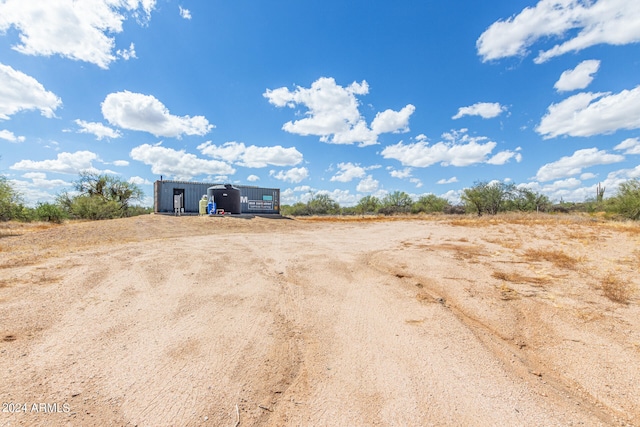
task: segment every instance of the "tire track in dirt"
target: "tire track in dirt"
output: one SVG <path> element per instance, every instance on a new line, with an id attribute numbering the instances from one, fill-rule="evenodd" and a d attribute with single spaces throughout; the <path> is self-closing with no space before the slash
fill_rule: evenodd
<path id="1" fill-rule="evenodd" d="M 546 320 L 542 316 L 547 316 L 545 303 L 529 299 L 523 304 L 515 304 L 511 301 L 499 308 L 501 323 L 495 323 L 491 317 L 484 316 L 485 312 L 476 305 L 473 311 L 457 286 L 440 275 L 442 271 L 455 271 L 468 270 L 465 275 L 481 281 L 482 273 L 473 273 L 474 265 L 463 260 L 432 252 L 428 252 L 430 259 L 428 265 L 438 265 L 437 269 L 430 278 L 410 271 L 424 271 L 424 267 L 416 269 L 416 264 L 399 254 L 410 250 L 411 245 L 403 244 L 401 248 L 373 253 L 369 263 L 377 270 L 399 280 L 407 290 L 418 284 L 420 289 L 411 289 L 417 292 L 416 298 L 422 302 L 439 303 L 456 317 L 460 323 L 469 329 L 480 343 L 500 361 L 502 365 L 514 378 L 518 378 L 528 383 L 537 394 L 558 402 L 562 401 L 570 407 L 574 405 L 591 414 L 603 425 L 617 424 L 624 420 L 629 420 L 629 414 L 608 406 L 587 390 L 576 380 L 560 373 L 554 365 L 543 359 L 537 352 L 540 346 L 547 345 L 549 339 L 556 339 L 557 332 L 547 326 Z M 456 286 L 456 290 L 446 286 L 443 282 Z M 433 275 L 439 278 L 438 282 L 432 279 Z M 457 245 L 449 244 L 453 250 Z M 401 261 L 403 267 L 397 267 Z M 505 319 L 510 319 L 507 325 Z"/>

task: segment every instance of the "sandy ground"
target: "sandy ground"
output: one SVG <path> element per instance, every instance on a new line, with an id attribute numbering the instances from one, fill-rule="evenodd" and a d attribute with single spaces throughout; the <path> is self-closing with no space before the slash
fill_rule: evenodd
<path id="1" fill-rule="evenodd" d="M 183 425 L 242 426 L 495 426 L 640 425 L 640 224 L 607 223 L 595 219 L 544 216 L 378 220 L 291 220 L 148 216 L 120 220 L 35 227 L 3 226 L 0 245 L 0 426 L 106 425 L 173 426 Z"/>

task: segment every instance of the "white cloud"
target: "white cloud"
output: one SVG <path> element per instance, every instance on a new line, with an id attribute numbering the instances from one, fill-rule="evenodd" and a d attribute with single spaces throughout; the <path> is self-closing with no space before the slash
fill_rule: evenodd
<path id="1" fill-rule="evenodd" d="M 408 167 L 401 170 L 390 170 L 390 176 L 394 177 L 395 178 L 403 179 L 408 178 L 412 176 L 412 168 Z"/>
<path id="2" fill-rule="evenodd" d="M 605 150 L 599 150 L 595 148 L 582 149 L 576 151 L 570 156 L 565 156 L 558 160 L 544 165 L 538 170 L 535 179 L 544 182 L 576 175 L 581 174 L 583 169 L 593 166 L 598 165 L 610 164 L 623 161 L 625 156 L 607 153 Z"/>
<path id="3" fill-rule="evenodd" d="M 584 173 L 580 175 L 580 179 L 584 181 L 585 180 L 587 180 L 592 179 L 597 177 L 597 175 L 589 172 L 590 173 Z"/>
<path id="4" fill-rule="evenodd" d="M 135 46 L 134 43 L 131 43 L 128 49 L 120 49 L 116 51 L 116 55 L 124 60 L 135 59 L 137 58 L 135 50 Z"/>
<path id="5" fill-rule="evenodd" d="M 362 167 L 358 164 L 354 164 L 350 162 L 345 163 L 339 163 L 337 166 L 340 171 L 329 180 L 333 181 L 344 182 L 349 182 L 355 179 L 364 177 L 366 173 L 367 168 Z"/>
<path id="6" fill-rule="evenodd" d="M 487 141 L 487 137 L 472 137 L 466 134 L 466 129 L 443 134 L 443 140 L 431 146 L 425 138 L 413 143 L 405 144 L 401 141 L 394 145 L 387 146 L 381 153 L 384 158 L 396 159 L 406 166 L 417 167 L 428 167 L 435 164 L 459 166 L 468 166 L 477 163 L 486 163 L 487 159 L 497 144 L 492 141 Z"/>
<path id="7" fill-rule="evenodd" d="M 137 176 L 133 176 L 128 179 L 128 182 L 137 185 L 150 185 L 153 183 L 152 182 L 144 178 Z"/>
<path id="8" fill-rule="evenodd" d="M 14 69 L 12 67 L 0 63 L 0 106 L 0 120 L 8 120 L 12 114 L 25 110 L 40 110 L 41 114 L 47 118 L 51 118 L 55 116 L 54 112 L 63 102 L 52 92 L 45 90 L 44 86 L 32 77 Z"/>
<path id="9" fill-rule="evenodd" d="M 118 131 L 108 127 L 98 122 L 88 122 L 78 119 L 74 121 L 80 128 L 79 133 L 84 133 L 91 134 L 95 135 L 97 140 L 101 140 L 106 137 L 107 138 L 118 138 L 123 135 Z"/>
<path id="10" fill-rule="evenodd" d="M 215 160 L 210 160 L 199 158 L 195 155 L 184 151 L 163 147 L 158 144 L 155 145 L 143 144 L 132 149 L 130 153 L 131 158 L 151 166 L 151 170 L 153 174 L 172 176 L 178 180 L 189 180 L 198 175 L 235 174 L 235 169 L 223 162 Z"/>
<path id="11" fill-rule="evenodd" d="M 113 53 L 115 42 L 113 35 L 123 32 L 123 21 L 127 19 L 127 14 L 147 21 L 155 5 L 155 0 L 98 0 L 88 1 L 58 0 L 40 1 L 6 0 L 0 3 L 0 34 L 14 27 L 19 34 L 20 42 L 12 48 L 24 54 L 48 56 L 55 55 L 91 63 L 105 69 L 117 58 Z"/>
<path id="12" fill-rule="evenodd" d="M 295 147 L 285 148 L 281 146 L 258 147 L 254 145 L 248 146 L 241 142 L 227 142 L 220 146 L 212 144 L 210 140 L 196 147 L 202 154 L 246 167 L 255 168 L 261 168 L 269 165 L 278 166 L 293 166 L 298 164 L 303 161 L 303 156 Z"/>
<path id="13" fill-rule="evenodd" d="M 298 168 L 293 168 L 286 171 L 282 171 L 276 172 L 272 170 L 270 172 L 270 176 L 282 181 L 294 183 L 299 183 L 308 177 L 309 173 L 308 169 L 304 167 Z"/>
<path id="14" fill-rule="evenodd" d="M 27 206 L 35 207 L 38 202 L 55 202 L 55 195 L 50 192 L 52 190 L 57 190 L 57 192 L 70 187 L 73 183 L 58 179 L 47 179 L 46 173 L 32 172 L 21 175 L 27 180 L 15 179 L 10 180 L 11 185 L 18 191 Z"/>
<path id="15" fill-rule="evenodd" d="M 355 82 L 346 87 L 338 86 L 334 79 L 323 77 L 312 83 L 311 88 L 305 88 L 298 86 L 293 92 L 285 87 L 272 90 L 268 89 L 263 95 L 269 102 L 277 107 L 285 107 L 294 108 L 299 104 L 309 109 L 301 120 L 286 122 L 281 129 L 288 132 L 305 136 L 310 135 L 320 136 L 320 141 L 335 144 L 349 144 L 358 143 L 362 146 L 378 144 L 377 138 L 381 133 L 398 132 L 405 132 L 409 130 L 408 125 L 410 116 L 414 112 L 415 108 L 411 103 L 398 112 L 389 110 L 377 114 L 370 129 L 359 111 L 359 103 L 355 95 L 365 95 L 370 90 L 366 81 L 359 83 Z"/>
<path id="16" fill-rule="evenodd" d="M 371 193 L 377 191 L 379 187 L 379 181 L 374 179 L 372 175 L 368 175 L 360 181 L 356 187 L 356 191 L 363 193 Z"/>
<path id="17" fill-rule="evenodd" d="M 602 93 L 591 93 L 587 92 L 574 95 L 556 104 L 550 105 L 546 114 L 542 119 L 536 130 L 541 135 L 546 139 L 562 135 L 577 136 L 588 136 L 612 133 L 620 129 L 635 129 L 640 128 L 640 85 L 631 90 L 624 90 L 618 94 Z"/>
<path id="18" fill-rule="evenodd" d="M 204 116 L 177 116 L 170 114 L 169 110 L 158 100 L 153 96 L 125 91 L 108 94 L 101 105 L 104 118 L 112 125 L 131 130 L 148 132 L 156 136 L 175 137 L 180 138 L 183 134 L 190 135 L 206 135 L 213 127 Z"/>
<path id="19" fill-rule="evenodd" d="M 388 109 L 383 112 L 377 113 L 371 124 L 371 129 L 375 135 L 386 133 L 401 133 L 409 131 L 409 119 L 415 110 L 415 106 L 409 104 L 398 112 Z"/>
<path id="20" fill-rule="evenodd" d="M 31 185 L 36 188 L 47 189 L 52 189 L 67 186 L 71 186 L 71 183 L 63 180 L 57 179 L 47 179 L 46 173 L 38 172 L 30 172 L 22 175 L 22 177 L 31 180 Z"/>
<path id="21" fill-rule="evenodd" d="M 187 9 L 182 7 L 183 6 L 179 6 L 179 12 L 181 17 L 185 19 L 190 20 L 192 19 L 192 16 L 190 10 Z"/>
<path id="22" fill-rule="evenodd" d="M 251 182 L 255 182 L 260 180 L 260 177 L 252 174 L 247 177 L 247 181 Z"/>
<path id="23" fill-rule="evenodd" d="M 640 41 L 640 9 L 635 1 L 623 0 L 540 0 L 536 6 L 523 9 L 518 15 L 493 23 L 478 39 L 476 45 L 478 53 L 484 61 L 493 60 L 511 56 L 523 56 L 528 54 L 528 49 L 539 40 L 561 39 L 565 41 L 539 53 L 534 62 L 540 63 L 569 52 L 576 52 L 598 44 L 622 45 Z"/>
<path id="24" fill-rule="evenodd" d="M 628 138 L 623 141 L 619 144 L 614 147 L 614 149 L 620 151 L 624 150 L 624 154 L 629 154 L 633 155 L 640 154 L 640 138 Z"/>
<path id="25" fill-rule="evenodd" d="M 56 159 L 45 160 L 41 161 L 23 160 L 16 163 L 9 168 L 13 170 L 28 170 L 49 172 L 69 174 L 77 174 L 81 171 L 98 171 L 92 166 L 92 161 L 97 160 L 98 156 L 94 153 L 89 151 L 78 151 L 73 153 L 65 152 L 58 154 Z"/>
<path id="26" fill-rule="evenodd" d="M 554 88 L 559 92 L 569 91 L 586 88 L 593 80 L 593 75 L 599 70 L 600 64 L 600 60 L 585 60 L 576 66 L 575 69 L 564 71 L 561 75 L 558 81 L 554 84 Z"/>
<path id="27" fill-rule="evenodd" d="M 359 196 L 352 194 L 347 190 L 335 189 L 331 191 L 325 190 L 318 191 L 317 195 L 318 194 L 325 194 L 327 195 L 341 206 L 344 207 L 354 206 L 357 202 L 359 200 Z"/>
<path id="28" fill-rule="evenodd" d="M 479 116 L 486 119 L 494 118 L 498 116 L 504 111 L 506 111 L 506 107 L 503 106 L 498 103 L 479 102 L 470 106 L 464 107 L 459 108 L 458 113 L 451 118 L 454 119 L 459 119 L 463 117 L 468 115 L 473 116 Z"/>
<path id="29" fill-rule="evenodd" d="M 456 178 L 454 175 L 454 177 L 447 179 L 442 179 L 438 181 L 437 180 L 437 184 L 447 184 L 454 183 L 458 182 L 457 176 Z"/>
<path id="30" fill-rule="evenodd" d="M 522 155 L 516 152 L 508 150 L 500 152 L 495 155 L 489 159 L 486 163 L 494 165 L 503 165 L 513 158 L 519 163 L 522 159 Z"/>
<path id="31" fill-rule="evenodd" d="M 414 184 L 415 184 L 416 188 L 420 188 L 424 185 L 423 184 L 421 180 L 417 178 L 410 178 L 409 181 Z"/>
<path id="32" fill-rule="evenodd" d="M 20 143 L 25 141 L 27 139 L 23 136 L 16 136 L 13 132 L 6 130 L 0 130 L 0 138 L 13 143 Z"/>
<path id="33" fill-rule="evenodd" d="M 129 162 L 125 160 L 117 160 L 113 162 L 113 164 L 114 166 L 125 167 L 129 165 Z"/>

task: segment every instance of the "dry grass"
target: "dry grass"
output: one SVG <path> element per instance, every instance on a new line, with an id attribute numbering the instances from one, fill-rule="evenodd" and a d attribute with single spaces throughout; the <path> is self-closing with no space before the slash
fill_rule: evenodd
<path id="1" fill-rule="evenodd" d="M 539 262 L 543 260 L 552 263 L 555 267 L 573 270 L 576 269 L 580 261 L 579 259 L 568 254 L 561 250 L 545 249 L 527 249 L 523 255 L 528 261 Z"/>
<path id="2" fill-rule="evenodd" d="M 498 245 L 503 247 L 507 249 L 520 249 L 522 246 L 522 241 L 514 239 L 496 239 L 484 238 L 484 240 L 488 243 L 490 243 Z"/>
<path id="3" fill-rule="evenodd" d="M 480 256 L 487 256 L 486 248 L 479 246 L 467 244 L 443 243 L 438 245 L 430 245 L 429 248 L 431 250 L 446 250 L 454 253 L 453 254 L 455 259 L 468 261 L 473 262 L 477 262 L 476 258 Z"/>
<path id="4" fill-rule="evenodd" d="M 540 277 L 524 276 L 519 273 L 515 272 L 509 272 L 495 271 L 492 273 L 492 277 L 503 281 L 515 283 L 529 283 L 539 285 L 550 283 L 550 279 L 546 277 Z"/>
<path id="5" fill-rule="evenodd" d="M 630 299 L 634 293 L 634 289 L 633 285 L 612 273 L 610 273 L 600 280 L 600 286 L 605 296 L 612 301 L 623 304 L 628 304 Z"/>
<path id="6" fill-rule="evenodd" d="M 520 299 L 520 295 L 517 291 L 512 288 L 511 288 L 505 284 L 502 284 L 499 288 L 502 300 L 513 300 Z"/>

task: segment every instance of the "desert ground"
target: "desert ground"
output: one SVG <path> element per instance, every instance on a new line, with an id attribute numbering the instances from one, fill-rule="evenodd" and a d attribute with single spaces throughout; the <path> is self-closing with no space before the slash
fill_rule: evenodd
<path id="1" fill-rule="evenodd" d="M 207 426 L 587 426 L 640 425 L 640 225 L 586 217 L 532 214 L 491 217 L 339 218 L 277 219 L 258 218 L 145 216 L 111 221 L 52 224 L 0 224 L 0 426 Z"/>

